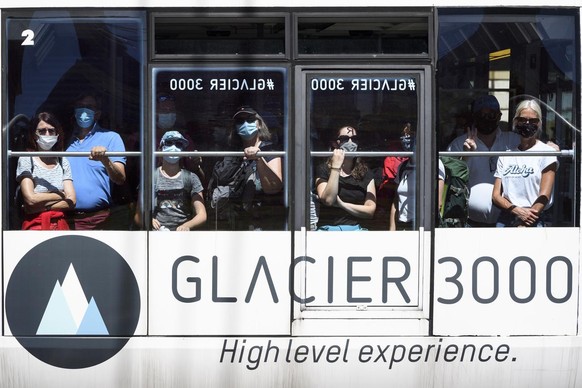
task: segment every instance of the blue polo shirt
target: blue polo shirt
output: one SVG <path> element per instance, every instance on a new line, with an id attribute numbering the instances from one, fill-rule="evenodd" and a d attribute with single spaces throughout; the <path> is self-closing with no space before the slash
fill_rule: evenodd
<path id="1" fill-rule="evenodd" d="M 91 160 L 85 156 L 83 157 L 69 157 L 73 178 L 73 182 L 76 194 L 76 210 L 81 211 L 94 211 L 109 208 L 111 203 L 111 183 L 105 167 L 100 161 Z M 89 132 L 82 142 L 77 138 L 74 138 L 73 142 L 68 146 L 67 151 L 78 152 L 85 152 L 89 151 L 96 146 L 102 146 L 106 147 L 107 151 L 114 151 L 121 152 L 125 151 L 125 147 L 121 138 L 117 133 L 103 128 L 96 124 L 93 129 Z M 126 157 L 110 157 L 111 162 L 119 162 L 126 163 Z"/>

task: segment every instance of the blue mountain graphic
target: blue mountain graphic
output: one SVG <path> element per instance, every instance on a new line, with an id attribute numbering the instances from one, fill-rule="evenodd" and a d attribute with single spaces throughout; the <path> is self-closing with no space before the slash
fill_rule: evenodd
<path id="1" fill-rule="evenodd" d="M 98 307 L 94 300 L 94 298 L 92 297 L 86 311 L 82 321 L 76 334 L 79 335 L 108 335 L 109 333 L 103 320 Z"/>
<path id="2" fill-rule="evenodd" d="M 38 335 L 109 335 L 108 331 L 95 300 L 91 297 L 90 303 L 86 304 L 86 297 L 78 280 L 76 273 L 71 263 L 64 282 L 64 288 L 57 280 L 36 333 Z M 74 317 L 77 316 L 77 322 L 81 315 L 83 317 L 78 327 Z M 77 308 L 75 316 L 70 308 Z M 70 300 L 73 305 L 68 305 Z"/>
<path id="3" fill-rule="evenodd" d="M 57 280 L 54 288 L 44 313 L 40 324 L 37 330 L 37 335 L 75 335 L 77 331 L 76 325 L 60 285 Z"/>

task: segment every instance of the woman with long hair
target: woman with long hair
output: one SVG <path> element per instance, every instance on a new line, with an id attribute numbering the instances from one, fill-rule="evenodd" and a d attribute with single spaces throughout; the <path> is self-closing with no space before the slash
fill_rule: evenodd
<path id="1" fill-rule="evenodd" d="M 71 169 L 67 158 L 50 156 L 25 156 L 19 158 L 16 174 L 16 178 L 20 186 L 25 216 L 22 226 L 22 230 L 65 230 L 70 229 L 65 219 L 65 211 L 73 209 L 76 203 L 76 198 L 72 180 Z M 64 151 L 64 133 L 61 125 L 53 114 L 46 112 L 41 112 L 32 119 L 28 133 L 28 151 Z"/>
<path id="2" fill-rule="evenodd" d="M 376 193 L 374 179 L 366 164 L 358 157 L 348 156 L 346 152 L 357 152 L 357 130 L 350 126 L 345 126 L 338 129 L 333 146 L 333 155 L 324 163 L 319 166 L 316 173 L 315 185 L 318 198 L 321 203 L 318 230 L 332 231 L 337 230 L 363 230 L 360 221 L 373 218 L 376 207 Z"/>

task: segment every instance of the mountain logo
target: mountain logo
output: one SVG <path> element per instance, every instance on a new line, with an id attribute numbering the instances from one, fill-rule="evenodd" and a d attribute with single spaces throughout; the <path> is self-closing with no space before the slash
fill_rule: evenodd
<path id="1" fill-rule="evenodd" d="M 6 290 L 5 304 L 7 321 L 11 332 L 23 347 L 39 360 L 54 366 L 73 369 L 91 367 L 107 360 L 119 352 L 135 332 L 140 314 L 140 294 L 136 279 L 129 265 L 119 253 L 101 241 L 84 236 L 68 235 L 49 239 L 33 247 L 18 263 L 11 275 Z"/>

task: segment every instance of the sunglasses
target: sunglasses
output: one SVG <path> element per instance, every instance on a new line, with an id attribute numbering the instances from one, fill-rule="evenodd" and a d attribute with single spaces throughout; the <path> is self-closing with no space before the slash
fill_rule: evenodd
<path id="1" fill-rule="evenodd" d="M 533 118 L 517 117 L 515 120 L 520 124 L 525 124 L 530 123 L 535 125 L 539 124 L 540 120 L 539 118 Z"/>
<path id="2" fill-rule="evenodd" d="M 184 142 L 183 142 L 179 140 L 167 140 L 165 141 L 164 142 L 164 146 L 175 146 L 182 149 L 184 148 Z"/>
<path id="3" fill-rule="evenodd" d="M 341 143 L 345 143 L 351 140 L 352 142 L 356 142 L 358 138 L 356 135 L 352 136 L 345 135 L 341 135 L 336 139 Z"/>
<path id="4" fill-rule="evenodd" d="M 236 125 L 238 125 L 245 123 L 243 122 L 252 123 L 256 121 L 256 116 L 249 116 L 245 118 L 236 118 L 234 122 L 235 122 Z"/>
<path id="5" fill-rule="evenodd" d="M 46 134 L 55 136 L 54 135 L 56 134 L 56 129 L 54 128 L 39 128 L 41 129 L 36 129 L 36 133 L 39 135 L 46 135 Z"/>

